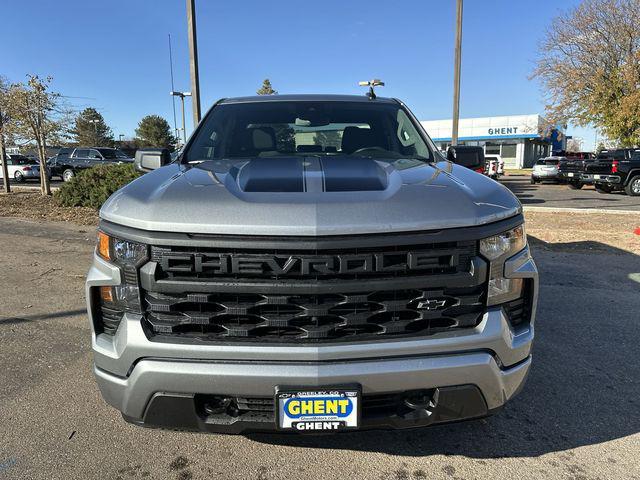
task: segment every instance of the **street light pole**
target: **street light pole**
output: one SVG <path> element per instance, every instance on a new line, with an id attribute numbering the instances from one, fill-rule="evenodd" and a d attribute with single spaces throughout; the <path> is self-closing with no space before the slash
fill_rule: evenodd
<path id="1" fill-rule="evenodd" d="M 180 97 L 181 101 L 182 111 L 182 121 L 183 141 L 183 145 L 186 144 L 186 132 L 185 111 L 185 107 L 184 98 L 187 96 L 192 96 L 191 92 L 183 92 L 173 91 L 169 93 L 173 96 L 175 96 Z"/>
<path id="2" fill-rule="evenodd" d="M 97 125 L 99 122 L 99 120 L 97 119 L 89 119 L 91 120 L 87 120 L 94 125 L 94 145 L 95 147 L 99 146 L 98 144 L 98 140 Z"/>
<path id="3" fill-rule="evenodd" d="M 185 105 L 184 94 L 179 97 L 181 98 L 182 110 L 182 125 L 183 141 L 183 145 L 186 144 L 186 134 L 185 109 Z"/>
<path id="4" fill-rule="evenodd" d="M 187 8 L 188 38 L 189 43 L 190 63 L 191 91 L 192 96 L 193 122 L 194 129 L 199 122 L 201 117 L 199 87 L 199 72 L 198 65 L 197 42 L 195 4 L 195 0 L 186 0 Z"/>
<path id="5" fill-rule="evenodd" d="M 455 57 L 454 60 L 454 83 L 453 87 L 454 91 L 453 100 L 453 113 L 452 136 L 452 144 L 453 146 L 457 145 L 458 141 L 459 115 L 460 89 L 461 59 L 462 37 L 463 5 L 463 0 L 457 0 L 456 19 Z"/>

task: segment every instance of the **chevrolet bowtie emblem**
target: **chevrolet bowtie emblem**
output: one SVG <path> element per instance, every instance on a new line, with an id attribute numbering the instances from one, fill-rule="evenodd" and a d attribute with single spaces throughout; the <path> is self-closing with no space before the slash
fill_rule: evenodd
<path id="1" fill-rule="evenodd" d="M 436 310 L 442 308 L 446 305 L 446 300 L 430 299 L 426 300 L 423 300 L 418 303 L 417 309 Z"/>

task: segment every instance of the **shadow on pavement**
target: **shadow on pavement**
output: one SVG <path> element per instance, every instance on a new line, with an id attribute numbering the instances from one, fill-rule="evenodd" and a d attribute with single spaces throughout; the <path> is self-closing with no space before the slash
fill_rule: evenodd
<path id="1" fill-rule="evenodd" d="M 621 191 L 617 191 L 606 194 L 597 193 L 593 188 L 585 188 L 581 190 L 572 190 L 565 184 L 553 184 L 548 182 L 534 185 L 520 178 L 507 177 L 500 179 L 501 183 L 516 195 L 523 205 L 538 205 L 545 204 L 549 206 L 583 208 L 637 208 L 638 202 Z"/>
<path id="2" fill-rule="evenodd" d="M 310 448 L 326 448 L 359 451 L 373 451 L 402 456 L 459 455 L 476 458 L 528 457 L 611 441 L 640 432 L 640 291 L 640 256 L 596 242 L 579 242 L 563 244 L 550 244 L 531 238 L 531 244 L 542 277 L 536 331 L 533 366 L 525 389 L 497 415 L 483 420 L 404 431 L 370 431 L 332 436 L 252 435 L 252 439 L 263 443 Z"/>
<path id="3" fill-rule="evenodd" d="M 82 315 L 86 315 L 87 311 L 86 308 L 73 310 L 63 311 L 52 313 L 27 315 L 4 318 L 0 317 L 0 326 L 33 322 L 64 317 L 73 317 Z"/>

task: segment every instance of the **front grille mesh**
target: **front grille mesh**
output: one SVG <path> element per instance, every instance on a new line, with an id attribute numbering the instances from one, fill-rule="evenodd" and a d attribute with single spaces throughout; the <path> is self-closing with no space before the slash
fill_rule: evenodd
<path id="1" fill-rule="evenodd" d="M 328 248 L 301 247 L 293 240 L 290 248 L 217 248 L 206 246 L 151 246 L 152 280 L 143 285 L 144 324 L 150 339 L 160 341 L 218 341 L 300 343 L 367 340 L 406 336 L 423 336 L 450 329 L 475 327 L 480 320 L 485 303 L 486 279 L 474 262 L 478 254 L 476 241 L 470 240 L 402 245 L 395 245 L 381 237 L 387 245 L 374 247 L 371 237 L 352 240 L 366 242 L 366 247 Z"/>
<path id="2" fill-rule="evenodd" d="M 483 310 L 484 291 L 481 287 L 473 289 L 383 291 L 342 294 L 275 295 L 207 293 L 165 294 L 146 292 L 145 299 L 148 314 L 146 320 L 149 328 L 155 334 L 191 336 L 213 339 L 315 341 L 413 334 L 418 335 L 428 334 L 454 327 L 470 327 L 476 325 Z"/>

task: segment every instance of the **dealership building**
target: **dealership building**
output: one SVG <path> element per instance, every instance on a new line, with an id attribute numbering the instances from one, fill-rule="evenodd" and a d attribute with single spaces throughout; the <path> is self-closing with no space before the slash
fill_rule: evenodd
<path id="1" fill-rule="evenodd" d="M 537 114 L 519 115 L 460 119 L 458 136 L 459 144 L 484 147 L 486 155 L 500 155 L 505 161 L 505 168 L 524 168 L 531 167 L 538 159 L 552 154 L 552 152 L 565 150 L 567 138 L 562 130 L 556 129 L 552 130 L 551 135 L 546 137 L 541 134 L 544 130 L 544 118 Z M 421 121 L 422 125 L 439 148 L 444 151 L 451 145 L 452 127 L 452 119 L 446 120 Z"/>

